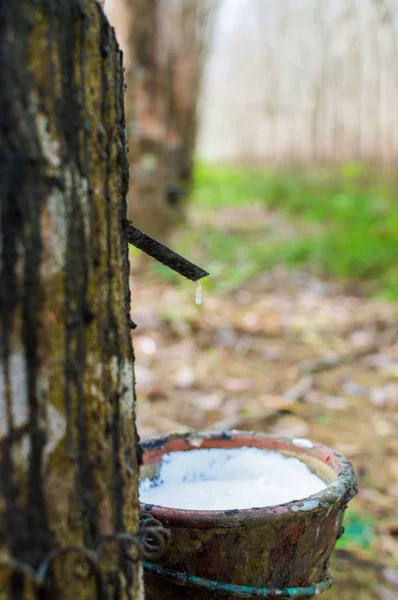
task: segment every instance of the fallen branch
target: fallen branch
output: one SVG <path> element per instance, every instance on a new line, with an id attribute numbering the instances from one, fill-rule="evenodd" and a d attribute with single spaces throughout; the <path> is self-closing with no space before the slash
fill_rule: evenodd
<path id="1" fill-rule="evenodd" d="M 303 398 L 306 393 L 310 390 L 313 384 L 313 377 L 309 375 L 300 378 L 299 381 L 286 392 L 285 391 L 284 398 L 293 403 L 297 402 Z"/>
<path id="2" fill-rule="evenodd" d="M 364 357 L 374 353 L 377 353 L 382 347 L 390 345 L 394 342 L 398 334 L 398 328 L 392 328 L 382 333 L 371 343 L 343 354 L 333 357 L 325 357 L 313 360 L 303 362 L 299 367 L 299 375 L 304 376 L 332 369 L 344 365 L 349 364 Z"/>

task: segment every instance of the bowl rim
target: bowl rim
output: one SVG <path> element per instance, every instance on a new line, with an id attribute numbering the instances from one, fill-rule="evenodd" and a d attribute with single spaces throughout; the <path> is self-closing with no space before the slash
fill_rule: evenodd
<path id="1" fill-rule="evenodd" d="M 223 510 L 184 509 L 139 502 L 141 512 L 148 512 L 163 523 L 177 527 L 201 528 L 216 527 L 234 527 L 276 518 L 276 517 L 291 518 L 294 514 L 297 519 L 300 514 L 312 512 L 330 513 L 333 508 L 345 508 L 349 501 L 356 495 L 358 488 L 353 467 L 350 461 L 341 454 L 322 444 L 300 438 L 288 438 L 260 432 L 231 430 L 232 431 L 189 431 L 162 435 L 142 441 L 143 459 L 145 465 L 145 456 L 158 457 L 167 452 L 205 448 L 235 448 L 243 446 L 250 446 L 273 450 L 290 452 L 298 457 L 306 456 L 319 461 L 331 469 L 336 474 L 336 479 L 330 483 L 322 490 L 303 499 L 291 501 L 273 506 Z M 255 442 L 264 444 L 259 447 Z M 221 442 L 225 445 L 216 445 Z"/>

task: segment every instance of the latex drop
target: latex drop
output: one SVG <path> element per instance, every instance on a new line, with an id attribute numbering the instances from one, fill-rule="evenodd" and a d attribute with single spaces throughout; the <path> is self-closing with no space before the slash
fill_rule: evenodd
<path id="1" fill-rule="evenodd" d="M 202 301 L 202 294 L 201 283 L 202 282 L 198 281 L 196 283 L 196 303 L 197 305 L 201 305 Z"/>

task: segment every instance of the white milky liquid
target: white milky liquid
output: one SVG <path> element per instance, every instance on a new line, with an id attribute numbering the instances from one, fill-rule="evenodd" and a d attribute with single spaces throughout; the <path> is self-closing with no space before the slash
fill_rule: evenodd
<path id="1" fill-rule="evenodd" d="M 271 506 L 305 498 L 324 489 L 327 485 L 302 462 L 295 458 L 287 457 L 278 452 L 249 447 L 244 447 L 237 449 L 205 449 L 171 453 L 163 455 L 156 479 L 144 479 L 140 484 L 140 498 L 141 502 L 169 507 L 202 510 L 222 510 L 257 507 Z"/>
<path id="2" fill-rule="evenodd" d="M 201 283 L 199 279 L 197 282 L 196 280 L 196 303 L 197 305 L 201 305 L 202 301 L 202 294 Z"/>

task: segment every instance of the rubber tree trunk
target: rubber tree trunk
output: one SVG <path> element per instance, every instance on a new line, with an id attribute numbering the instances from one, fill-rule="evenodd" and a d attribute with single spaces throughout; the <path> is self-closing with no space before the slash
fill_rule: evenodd
<path id="1" fill-rule="evenodd" d="M 128 171 L 123 103 L 124 87 L 121 55 L 110 27 L 98 3 L 87 0 L 18 0 L 0 3 L 0 477 L 0 598 L 22 599 L 36 597 L 27 579 L 18 574 L 5 578 L 4 562 L 15 559 L 37 568 L 48 551 L 73 544 L 94 549 L 104 536 L 119 532 L 135 533 L 138 524 L 136 439 L 134 413 L 133 359 L 129 321 L 128 250 L 124 232 Z M 74 560 L 70 553 L 57 558 L 46 582 L 50 592 L 39 598 L 95 599 L 93 577 L 79 577 L 86 569 L 81 555 Z M 113 599 L 141 598 L 139 567 L 126 562 L 116 544 L 102 553 L 108 591 Z"/>

